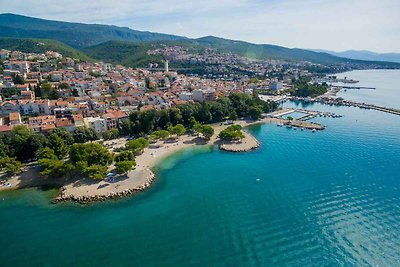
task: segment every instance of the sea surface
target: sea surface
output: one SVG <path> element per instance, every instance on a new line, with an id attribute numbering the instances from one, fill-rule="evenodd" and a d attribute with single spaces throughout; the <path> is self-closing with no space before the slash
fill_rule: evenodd
<path id="1" fill-rule="evenodd" d="M 343 90 L 336 95 L 346 99 L 361 102 L 365 102 L 370 104 L 374 104 L 387 107 L 398 108 L 400 109 L 400 70 L 358 70 L 354 71 L 337 74 L 337 78 L 344 78 L 358 80 L 360 83 L 350 84 L 345 84 L 349 86 L 355 86 L 372 87 L 377 89 L 353 89 Z"/>
<path id="2" fill-rule="evenodd" d="M 283 105 L 334 112 L 343 115 L 342 119 L 319 117 L 313 120 L 328 126 L 326 130 L 319 132 L 293 130 L 271 124 L 254 126 L 248 129 L 261 141 L 261 148 L 248 153 L 229 153 L 210 147 L 195 148 L 174 155 L 161 162 L 155 170 L 158 177 L 154 186 L 147 191 L 126 199 L 82 206 L 77 204 L 51 204 L 50 201 L 57 191 L 31 189 L 0 194 L 0 266 L 234 266 L 400 266 L 400 116 L 356 108 L 327 106 L 318 104 L 306 105 L 290 102 Z M 393 106 L 399 104 L 400 72 L 389 72 L 397 77 L 392 79 L 391 96 L 382 98 L 377 88 L 376 95 L 364 95 L 363 91 L 353 91 L 351 97 L 359 97 L 365 101 L 381 101 Z M 348 78 L 371 79 L 370 71 L 360 72 L 347 73 Z M 375 76 L 388 75 L 386 71 L 373 71 Z"/>

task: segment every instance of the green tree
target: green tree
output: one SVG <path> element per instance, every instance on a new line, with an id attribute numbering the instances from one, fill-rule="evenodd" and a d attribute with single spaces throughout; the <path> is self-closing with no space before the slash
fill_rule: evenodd
<path id="1" fill-rule="evenodd" d="M 70 159 L 72 163 L 82 162 L 87 164 L 87 166 L 96 165 L 108 166 L 112 163 L 113 159 L 113 155 L 105 148 L 101 144 L 97 143 L 88 143 L 84 144 L 80 143 L 76 143 L 71 146 L 70 153 Z"/>
<path id="2" fill-rule="evenodd" d="M 128 119 L 124 119 L 121 124 L 120 133 L 122 135 L 123 135 L 127 136 L 131 134 L 132 130 L 132 122 Z"/>
<path id="3" fill-rule="evenodd" d="M 125 161 L 133 161 L 134 159 L 134 153 L 132 151 L 128 150 L 121 152 L 115 156 L 115 160 L 116 162 Z"/>
<path id="4" fill-rule="evenodd" d="M 149 141 L 145 138 L 142 137 L 137 139 L 128 141 L 126 145 L 127 148 L 135 153 L 139 153 L 143 152 L 144 149 L 149 146 Z"/>
<path id="5" fill-rule="evenodd" d="M 262 110 L 260 106 L 254 105 L 249 108 L 249 113 L 250 117 L 254 120 L 257 120 L 261 118 Z"/>
<path id="6" fill-rule="evenodd" d="M 90 141 L 94 141 L 98 139 L 98 135 L 97 133 L 94 129 L 90 128 L 79 127 L 75 129 L 73 133 L 73 136 L 75 143 L 85 143 Z"/>
<path id="7" fill-rule="evenodd" d="M 4 157 L 0 159 L 0 169 L 5 169 L 5 171 L 9 174 L 16 174 L 21 172 L 23 166 L 21 162 L 16 160 L 15 158 L 8 157 Z"/>
<path id="8" fill-rule="evenodd" d="M 116 163 L 115 164 L 115 168 L 117 173 L 122 174 L 126 173 L 131 170 L 135 166 L 135 162 L 134 161 L 126 160 L 124 161 L 120 161 Z"/>
<path id="9" fill-rule="evenodd" d="M 229 119 L 233 121 L 237 120 L 238 118 L 238 116 L 236 112 L 234 111 L 232 111 L 229 115 Z"/>
<path id="10" fill-rule="evenodd" d="M 161 130 L 153 132 L 154 135 L 157 136 L 158 139 L 164 140 L 168 138 L 170 134 L 167 130 Z"/>
<path id="11" fill-rule="evenodd" d="M 198 134 L 202 133 L 203 131 L 203 125 L 202 125 L 198 122 L 196 122 L 193 127 L 193 130 Z"/>
<path id="12" fill-rule="evenodd" d="M 64 128 L 57 128 L 53 130 L 52 133 L 54 133 L 61 137 L 65 142 L 68 145 L 72 145 L 74 143 L 74 139 L 73 135 Z"/>
<path id="13" fill-rule="evenodd" d="M 42 158 L 44 159 L 39 159 L 38 164 L 39 162 L 40 170 L 40 174 L 44 176 L 63 176 L 65 173 L 62 172 L 64 163 L 63 161 L 58 159 L 59 158 Z"/>
<path id="14" fill-rule="evenodd" d="M 23 160 L 31 158 L 35 155 L 36 151 L 28 150 L 27 149 L 29 146 L 30 142 L 30 138 L 32 138 L 33 134 L 34 134 L 32 130 L 27 127 L 23 125 L 19 125 L 14 127 L 6 139 L 9 147 L 11 151 L 12 155 L 16 156 L 18 160 Z"/>
<path id="15" fill-rule="evenodd" d="M 8 145 L 4 143 L 2 138 L 4 137 L 0 136 L 0 158 L 6 157 L 6 156 L 10 155 L 10 153 Z"/>
<path id="16" fill-rule="evenodd" d="M 53 89 L 51 84 L 47 82 L 40 84 L 40 96 L 43 98 L 48 98 L 49 95 Z"/>
<path id="17" fill-rule="evenodd" d="M 62 138 L 55 133 L 52 133 L 48 138 L 49 144 L 49 148 L 51 148 L 54 152 L 54 153 L 60 160 L 66 157 L 68 153 L 69 149 L 68 147 Z"/>
<path id="18" fill-rule="evenodd" d="M 168 130 L 171 133 L 169 134 L 176 135 L 178 137 L 184 134 L 186 131 L 185 127 L 181 124 L 177 124 L 177 125 L 169 127 Z"/>
<path id="19" fill-rule="evenodd" d="M 214 134 L 214 130 L 211 126 L 207 125 L 203 125 L 205 126 L 202 126 L 202 130 L 201 131 L 204 137 L 209 140 Z"/>
<path id="20" fill-rule="evenodd" d="M 13 75 L 13 83 L 16 84 L 23 85 L 25 83 L 24 78 L 20 75 L 17 74 Z"/>
<path id="21" fill-rule="evenodd" d="M 106 178 L 107 173 L 107 166 L 99 165 L 92 165 L 86 168 L 85 168 L 83 173 L 88 176 L 88 178 L 97 180 Z"/>
<path id="22" fill-rule="evenodd" d="M 232 125 L 228 127 L 220 132 L 219 137 L 219 138 L 223 140 L 230 141 L 244 138 L 244 135 L 241 130 L 241 126 L 239 125 Z"/>
<path id="23" fill-rule="evenodd" d="M 111 129 L 102 133 L 102 135 L 105 140 L 109 140 L 117 138 L 119 136 L 119 132 L 118 129 L 114 129 L 116 128 L 112 129 Z"/>
<path id="24" fill-rule="evenodd" d="M 173 125 L 178 124 L 182 121 L 182 117 L 180 109 L 176 108 L 172 108 L 170 109 L 169 110 L 169 116 L 170 120 L 169 120 Z"/>
<path id="25" fill-rule="evenodd" d="M 60 89 L 70 89 L 70 87 L 68 83 L 62 82 L 59 86 Z"/>
<path id="26" fill-rule="evenodd" d="M 57 155 L 56 157 L 54 150 L 48 147 L 46 147 L 37 151 L 36 155 L 39 160 L 42 159 L 57 159 Z"/>

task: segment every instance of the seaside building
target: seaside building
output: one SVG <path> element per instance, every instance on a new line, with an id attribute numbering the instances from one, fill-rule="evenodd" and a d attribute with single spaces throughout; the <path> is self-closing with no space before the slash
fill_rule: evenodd
<path id="1" fill-rule="evenodd" d="M 275 81 L 277 80 L 273 81 L 272 81 L 269 86 L 269 89 L 272 90 L 279 90 L 283 88 L 283 83 L 279 81 Z"/>
<path id="2" fill-rule="evenodd" d="M 98 117 L 87 117 L 89 118 L 84 118 L 84 123 L 87 128 L 91 128 L 94 129 L 97 133 L 101 133 L 107 131 L 107 129 L 106 120 L 102 118 Z"/>
<path id="3" fill-rule="evenodd" d="M 208 88 L 210 89 L 199 89 L 193 90 L 192 94 L 193 96 L 193 100 L 197 102 L 210 101 L 215 100 L 216 96 L 216 92 L 214 89 Z"/>

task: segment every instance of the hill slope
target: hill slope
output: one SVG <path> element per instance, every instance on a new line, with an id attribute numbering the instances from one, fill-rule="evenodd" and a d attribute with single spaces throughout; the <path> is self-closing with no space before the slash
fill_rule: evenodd
<path id="1" fill-rule="evenodd" d="M 113 41 L 109 41 L 97 45 L 85 48 L 81 50 L 91 57 L 96 59 L 115 64 L 121 64 L 126 66 L 135 67 L 146 67 L 148 63 L 152 62 L 157 63 L 162 63 L 162 59 L 161 56 L 149 55 L 145 52 L 153 47 L 154 47 L 154 43 L 146 42 L 133 42 Z"/>
<path id="2" fill-rule="evenodd" d="M 92 59 L 82 52 L 71 47 L 61 42 L 55 40 L 41 39 L 35 39 L 13 38 L 0 38 L 0 48 L 4 49 L 13 50 L 17 50 L 22 52 L 35 53 L 43 53 L 47 51 L 55 51 L 60 53 L 65 56 L 86 61 L 91 61 Z"/>
<path id="3" fill-rule="evenodd" d="M 295 61 L 308 61 L 323 64 L 333 64 L 342 63 L 394 68 L 399 68 L 400 64 L 381 62 L 369 62 L 338 57 L 325 53 L 316 52 L 302 49 L 291 49 L 279 46 L 264 44 L 256 44 L 219 38 L 210 36 L 197 39 L 193 39 L 172 35 L 139 31 L 134 30 L 124 27 L 94 24 L 73 23 L 40 19 L 11 14 L 0 14 L 0 37 L 29 38 L 36 38 L 57 40 L 76 48 L 83 50 L 94 58 L 124 64 L 127 60 L 132 64 L 134 60 L 138 60 L 140 64 L 134 64 L 139 66 L 150 60 L 143 52 L 146 45 L 151 42 L 177 42 L 174 44 L 208 47 L 215 48 L 225 52 L 231 52 L 251 58 L 262 59 L 277 59 Z M 139 44 L 132 44 L 132 41 L 139 42 L 145 42 L 144 47 Z M 125 41 L 125 43 L 115 43 L 110 45 L 109 41 Z M 109 47 L 110 51 L 105 51 L 106 47 Z M 112 55 L 107 55 L 107 53 L 112 53 Z M 102 46 L 99 44 L 106 44 Z"/>
<path id="4" fill-rule="evenodd" d="M 0 37 L 36 38 L 47 39 L 54 39 L 65 43 L 76 48 L 81 48 L 98 44 L 112 40 L 139 41 L 170 40 L 181 40 L 187 38 L 172 35 L 146 32 L 133 30 L 125 27 L 119 27 L 106 25 L 75 23 L 47 20 L 35 18 L 12 14 L 0 14 Z"/>
<path id="5" fill-rule="evenodd" d="M 235 41 L 211 36 L 200 38 L 195 40 L 204 45 L 220 49 L 226 51 L 230 51 L 247 57 L 261 59 L 275 59 L 297 61 L 309 61 L 317 63 L 325 64 L 347 62 L 348 60 L 343 58 L 339 58 L 325 53 L 314 52 L 312 51 L 294 48 L 294 49 L 274 45 L 262 44 L 254 44 L 241 41 Z"/>

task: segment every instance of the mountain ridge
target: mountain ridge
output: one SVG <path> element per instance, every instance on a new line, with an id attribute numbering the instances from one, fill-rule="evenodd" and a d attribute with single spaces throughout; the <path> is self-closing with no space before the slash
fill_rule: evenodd
<path id="1" fill-rule="evenodd" d="M 258 59 L 273 59 L 291 61 L 307 61 L 322 64 L 376 64 L 380 67 L 394 67 L 399 68 L 400 64 L 388 62 L 370 62 L 339 57 L 326 53 L 297 48 L 287 48 L 282 46 L 267 44 L 255 44 L 244 41 L 226 39 L 213 36 L 207 36 L 195 39 L 191 39 L 186 37 L 146 31 L 139 31 L 125 27 L 121 27 L 112 25 L 92 24 L 48 20 L 13 14 L 10 13 L 0 14 L 0 37 L 24 38 L 45 39 L 57 40 L 79 50 L 88 52 L 89 48 L 94 47 L 103 44 L 109 41 L 118 41 L 127 42 L 125 47 L 133 47 L 131 42 L 180 42 L 183 44 L 197 45 L 214 48 L 222 51 L 235 53 L 246 57 Z M 117 45 L 122 48 L 121 44 Z"/>

